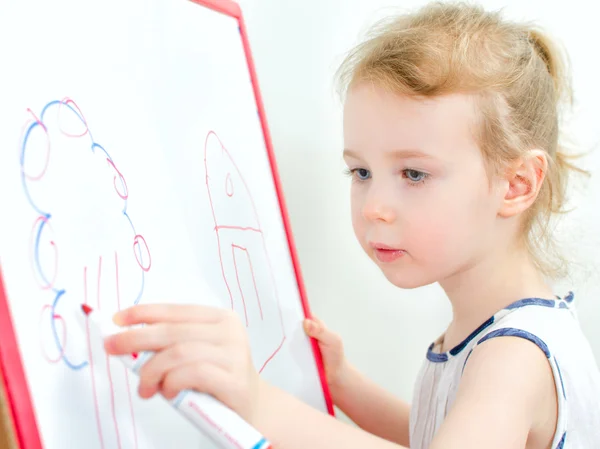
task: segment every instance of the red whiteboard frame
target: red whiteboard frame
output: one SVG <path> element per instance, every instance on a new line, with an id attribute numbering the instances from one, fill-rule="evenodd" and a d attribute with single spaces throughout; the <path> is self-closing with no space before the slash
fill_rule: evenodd
<path id="1" fill-rule="evenodd" d="M 12 420 L 14 435 L 20 449 L 43 449 L 32 401 L 13 325 L 0 266 L 0 369 L 9 415 Z M 246 26 L 239 5 L 232 0 L 189 0 L 195 3 L 237 19 L 258 110 L 271 169 L 295 274 L 305 316 L 310 318 L 311 314 L 292 231 L 271 140 L 255 68 L 250 48 Z M 316 340 L 310 339 L 323 391 L 328 412 L 334 416 L 334 408 L 326 380 L 322 356 Z"/>

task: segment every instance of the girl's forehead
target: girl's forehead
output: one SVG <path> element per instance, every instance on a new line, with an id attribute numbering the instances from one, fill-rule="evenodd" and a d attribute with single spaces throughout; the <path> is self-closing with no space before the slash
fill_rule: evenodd
<path id="1" fill-rule="evenodd" d="M 476 111 L 472 97 L 465 94 L 454 94 L 430 98 L 419 98 L 396 94 L 378 86 L 364 83 L 354 86 L 348 91 L 344 107 L 344 145 L 354 153 L 376 149 L 389 151 L 408 150 L 418 150 L 441 158 L 456 157 L 461 148 L 476 146 L 475 141 L 474 126 L 476 122 Z"/>

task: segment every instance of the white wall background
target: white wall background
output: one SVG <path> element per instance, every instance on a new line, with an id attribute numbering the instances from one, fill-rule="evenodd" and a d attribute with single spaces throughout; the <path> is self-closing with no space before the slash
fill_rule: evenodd
<path id="1" fill-rule="evenodd" d="M 354 238 L 350 222 L 348 180 L 343 176 L 341 106 L 332 86 L 333 74 L 344 53 L 354 44 L 369 24 L 384 14 L 421 5 L 424 1 L 358 0 L 238 0 L 244 12 L 284 189 L 311 306 L 314 312 L 343 337 L 348 357 L 357 366 L 389 390 L 408 400 L 412 393 L 412 386 L 428 345 L 443 331 L 450 318 L 450 308 L 442 290 L 436 285 L 405 292 L 391 286 L 362 252 Z M 600 62 L 596 44 L 600 41 L 600 31 L 596 18 L 600 7 L 583 0 L 573 0 L 568 3 L 537 0 L 485 0 L 483 6 L 496 9 L 504 6 L 508 17 L 537 21 L 558 37 L 570 52 L 577 105 L 575 119 L 571 128 L 583 149 L 588 149 L 600 142 Z M 561 234 L 568 256 L 574 259 L 573 280 L 557 285 L 557 295 L 575 290 L 582 325 L 600 362 L 600 277 L 597 273 L 600 265 L 600 155 L 595 153 L 581 162 L 594 175 L 573 197 L 574 212 L 567 216 Z"/>

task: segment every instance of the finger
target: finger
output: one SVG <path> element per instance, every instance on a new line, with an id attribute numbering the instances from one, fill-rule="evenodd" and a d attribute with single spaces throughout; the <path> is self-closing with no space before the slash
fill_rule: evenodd
<path id="1" fill-rule="evenodd" d="M 221 399 L 219 394 L 231 380 L 229 372 L 218 366 L 200 362 L 194 362 L 174 369 L 168 372 L 164 378 L 161 387 L 161 392 L 166 399 L 172 399 L 183 390 L 190 389 L 215 396 L 217 399 Z"/>
<path id="2" fill-rule="evenodd" d="M 143 304 L 124 309 L 116 313 L 113 317 L 115 323 L 122 326 L 127 326 L 137 324 L 151 324 L 163 322 L 188 322 L 211 323 L 219 322 L 226 316 L 229 311 L 225 309 L 214 307 L 198 305 L 155 304 Z"/>
<path id="3" fill-rule="evenodd" d="M 306 318 L 304 321 L 304 328 L 306 333 L 313 337 L 319 334 L 319 332 L 322 332 L 324 326 L 322 324 L 316 317 L 311 317 L 313 318 Z"/>
<path id="4" fill-rule="evenodd" d="M 105 339 L 104 344 L 105 349 L 108 354 L 127 354 L 145 351 L 159 351 L 169 346 L 188 341 L 201 341 L 204 343 L 217 345 L 225 339 L 220 325 L 214 324 L 184 323 L 180 324 L 164 323 L 160 324 L 154 324 L 118 333 L 110 336 Z"/>
<path id="5" fill-rule="evenodd" d="M 140 380 L 138 391 L 142 398 L 149 398 L 158 392 L 167 374 L 178 367 L 194 363 L 207 363 L 225 369 L 227 365 L 227 358 L 222 348 L 217 347 L 209 344 L 200 344 L 197 342 L 188 342 L 186 343 L 174 345 L 156 354 L 147 362 L 142 367 L 139 372 Z"/>
<path id="6" fill-rule="evenodd" d="M 341 338 L 335 333 L 331 331 L 326 327 L 322 321 L 317 318 L 313 318 L 307 320 L 305 327 L 308 335 L 319 340 L 322 344 L 329 346 L 335 345 L 341 342 Z"/>

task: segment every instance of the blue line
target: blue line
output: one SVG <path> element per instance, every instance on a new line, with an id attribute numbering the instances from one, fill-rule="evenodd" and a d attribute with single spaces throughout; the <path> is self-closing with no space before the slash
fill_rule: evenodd
<path id="1" fill-rule="evenodd" d="M 55 100 L 48 103 L 42 110 L 40 115 L 40 119 L 41 123 L 47 110 L 50 106 L 59 105 L 63 105 L 69 108 L 79 119 L 85 127 L 90 138 L 93 142 L 91 131 L 87 125 L 84 119 L 74 107 L 70 104 L 60 100 Z"/>
<path id="2" fill-rule="evenodd" d="M 56 345 L 59 351 L 62 355 L 62 359 L 68 367 L 74 370 L 79 370 L 87 366 L 88 362 L 84 361 L 79 364 L 74 364 L 68 359 L 64 353 L 64 349 L 60 341 L 56 327 L 56 320 L 54 319 L 55 311 L 57 305 L 60 298 L 65 294 L 65 290 L 58 291 L 52 306 L 51 311 L 51 324 L 52 330 Z"/>
<path id="3" fill-rule="evenodd" d="M 51 285 L 44 273 L 41 267 L 39 257 L 39 248 L 41 235 L 44 227 L 47 221 L 41 220 L 36 237 L 34 248 L 34 258 L 37 270 L 39 275 L 42 279 L 45 285 Z M 57 291 L 53 286 L 52 290 L 55 292 Z M 49 215 L 46 217 L 48 218 L 51 216 Z"/>
<path id="4" fill-rule="evenodd" d="M 108 153 L 104 148 L 104 147 L 99 144 L 95 142 L 93 142 L 91 147 L 93 152 L 95 153 L 95 148 L 100 148 L 100 150 L 102 150 L 108 159 L 112 162 L 113 162 L 112 159 Z"/>
<path id="5" fill-rule="evenodd" d="M 24 168 L 25 160 L 25 153 L 27 142 L 32 131 L 36 126 L 41 126 L 37 121 L 28 128 L 25 134 L 21 148 L 20 162 L 21 170 L 21 180 L 23 189 L 29 203 L 39 215 L 44 216 L 50 216 L 41 210 L 34 202 L 30 195 L 29 190 L 27 186 L 27 182 Z"/>
<path id="6" fill-rule="evenodd" d="M 135 237 L 136 234 L 137 236 L 134 225 L 131 219 L 126 211 L 125 212 L 124 210 L 123 215 L 125 215 L 133 231 Z"/>
<path id="7" fill-rule="evenodd" d="M 25 152 L 26 143 L 28 140 L 31 131 L 36 127 L 41 125 L 36 121 L 30 125 L 25 134 L 23 139 L 23 143 L 21 146 L 20 163 L 22 167 L 24 166 Z"/>
<path id="8" fill-rule="evenodd" d="M 111 163 L 114 161 L 104 147 L 94 141 L 91 131 L 80 112 L 70 104 L 66 102 L 58 100 L 52 100 L 43 107 L 38 121 L 31 124 L 24 135 L 20 156 L 21 176 L 22 187 L 27 200 L 31 206 L 44 220 L 41 220 L 35 239 L 34 254 L 35 269 L 37 270 L 38 274 L 45 284 L 49 285 L 48 280 L 42 268 L 39 255 L 41 236 L 45 225 L 51 217 L 51 213 L 46 213 L 35 204 L 28 189 L 27 180 L 24 169 L 25 161 L 25 156 L 28 140 L 33 130 L 37 126 L 43 126 L 44 117 L 51 106 L 62 105 L 68 107 L 84 125 L 91 141 L 91 150 L 94 154 L 97 147 L 103 152 Z M 60 298 L 66 293 L 66 290 L 52 287 L 52 291 L 55 295 L 52 307 L 51 324 L 52 331 L 55 343 L 62 356 L 62 361 L 70 368 L 74 370 L 79 370 L 87 366 L 90 362 L 86 361 L 77 364 L 72 363 L 64 354 L 64 349 L 61 344 L 56 325 L 55 312 L 57 306 Z M 133 304 L 138 304 L 142 298 L 145 287 L 145 273 L 142 268 L 141 273 L 142 277 L 140 290 Z M 122 212 L 127 219 L 133 231 L 133 236 L 137 235 L 135 229 L 133 222 L 127 213 L 128 202 L 125 198 Z M 143 252 L 138 247 L 140 264 L 143 265 Z M 126 189 L 124 181 L 120 176 L 121 185 L 124 191 Z"/>
<path id="9" fill-rule="evenodd" d="M 134 305 L 137 305 L 140 301 L 143 295 L 145 284 L 145 272 L 142 270 L 141 269 L 142 275 L 141 287 L 137 297 L 134 301 Z"/>
<path id="10" fill-rule="evenodd" d="M 40 121 L 43 122 L 44 115 L 45 115 L 48 108 L 56 104 L 63 104 L 63 102 L 59 100 L 53 100 L 45 105 L 40 115 Z"/>
<path id="11" fill-rule="evenodd" d="M 140 266 L 141 272 L 141 285 L 139 293 L 134 301 L 134 305 L 137 305 L 140 301 L 143 295 L 144 290 L 145 286 L 145 272 Z M 131 226 L 133 232 L 134 238 L 136 234 L 137 235 L 134 224 L 129 216 L 125 210 L 123 213 L 128 220 Z M 144 261 L 143 260 L 143 254 L 141 250 L 139 243 L 138 246 L 138 252 L 140 264 L 143 265 Z"/>

